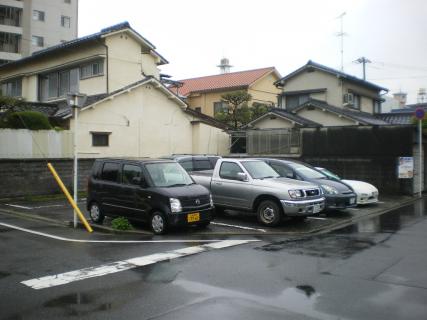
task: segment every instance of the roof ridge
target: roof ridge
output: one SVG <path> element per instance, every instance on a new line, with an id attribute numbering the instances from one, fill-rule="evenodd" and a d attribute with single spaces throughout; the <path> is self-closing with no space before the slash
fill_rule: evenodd
<path id="1" fill-rule="evenodd" d="M 262 70 L 274 70 L 275 68 L 273 65 L 272 67 L 258 68 L 256 69 L 244 70 L 233 72 L 226 73 L 222 74 L 216 74 L 198 77 L 194 77 L 190 78 L 177 80 L 178 81 L 185 81 L 199 79 L 213 77 L 230 75 L 248 72 L 250 72 Z"/>

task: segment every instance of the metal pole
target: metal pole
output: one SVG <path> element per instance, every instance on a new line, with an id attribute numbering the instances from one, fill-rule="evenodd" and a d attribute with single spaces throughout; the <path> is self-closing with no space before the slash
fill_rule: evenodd
<path id="1" fill-rule="evenodd" d="M 422 197 L 423 183 L 423 163 L 422 158 L 423 160 L 422 153 L 422 121 L 423 120 L 419 119 L 418 129 L 419 133 L 419 175 L 420 175 L 419 180 L 419 188 L 420 186 L 419 192 L 419 196 Z"/>
<path id="2" fill-rule="evenodd" d="M 78 158 L 77 141 L 78 121 L 78 110 L 77 106 L 74 106 L 74 158 L 74 175 L 73 180 L 74 198 L 74 202 L 77 203 L 77 198 L 78 178 Z M 75 209 L 74 211 L 74 218 L 73 216 L 74 228 L 78 227 L 77 226 L 77 213 Z"/>

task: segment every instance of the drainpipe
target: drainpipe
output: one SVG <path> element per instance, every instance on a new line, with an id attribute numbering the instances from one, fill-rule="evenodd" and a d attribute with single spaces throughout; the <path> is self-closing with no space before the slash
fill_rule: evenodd
<path id="1" fill-rule="evenodd" d="M 107 45 L 102 41 L 101 40 L 101 45 L 105 47 L 106 51 L 106 87 L 107 95 L 109 92 L 109 49 Z"/>

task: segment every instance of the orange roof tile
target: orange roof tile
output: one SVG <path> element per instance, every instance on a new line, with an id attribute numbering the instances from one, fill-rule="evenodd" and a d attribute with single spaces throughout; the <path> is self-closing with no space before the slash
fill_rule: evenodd
<path id="1" fill-rule="evenodd" d="M 180 80 L 178 81 L 183 83 L 183 86 L 178 89 L 179 96 L 187 96 L 191 93 L 198 92 L 214 91 L 224 89 L 235 89 L 235 90 L 247 88 L 251 84 L 263 76 L 276 69 L 273 67 L 235 72 L 223 74 L 208 76 L 195 78 Z M 176 94 L 176 88 L 172 85 L 170 88 Z"/>

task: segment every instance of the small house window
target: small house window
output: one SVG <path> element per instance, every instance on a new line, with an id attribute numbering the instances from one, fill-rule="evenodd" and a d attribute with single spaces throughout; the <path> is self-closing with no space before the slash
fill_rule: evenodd
<path id="1" fill-rule="evenodd" d="M 45 21 L 45 12 L 37 10 L 33 10 L 33 20 L 40 21 Z"/>
<path id="2" fill-rule="evenodd" d="M 214 102 L 214 115 L 215 115 L 221 112 L 228 112 L 228 107 L 227 103 L 220 101 L 218 102 Z"/>
<path id="3" fill-rule="evenodd" d="M 103 75 L 103 61 L 101 60 L 98 61 L 89 63 L 90 64 L 83 65 L 80 69 L 80 78 L 83 79 L 92 77 L 100 75 Z"/>
<path id="4" fill-rule="evenodd" d="M 1 94 L 5 96 L 19 97 L 22 96 L 22 80 L 23 79 L 19 78 L 18 79 L 10 80 L 6 82 L 1 83 Z"/>
<path id="5" fill-rule="evenodd" d="M 71 22 L 71 18 L 67 16 L 61 16 L 61 26 L 66 28 L 70 28 Z"/>
<path id="6" fill-rule="evenodd" d="M 195 111 L 201 113 L 201 107 L 195 107 Z"/>
<path id="7" fill-rule="evenodd" d="M 42 47 L 44 46 L 44 38 L 39 36 L 34 36 L 33 34 L 32 39 L 32 44 L 33 46 Z"/>
<path id="8" fill-rule="evenodd" d="M 92 136 L 92 146 L 97 147 L 108 147 L 109 145 L 109 135 L 112 133 L 110 132 L 91 132 Z"/>

